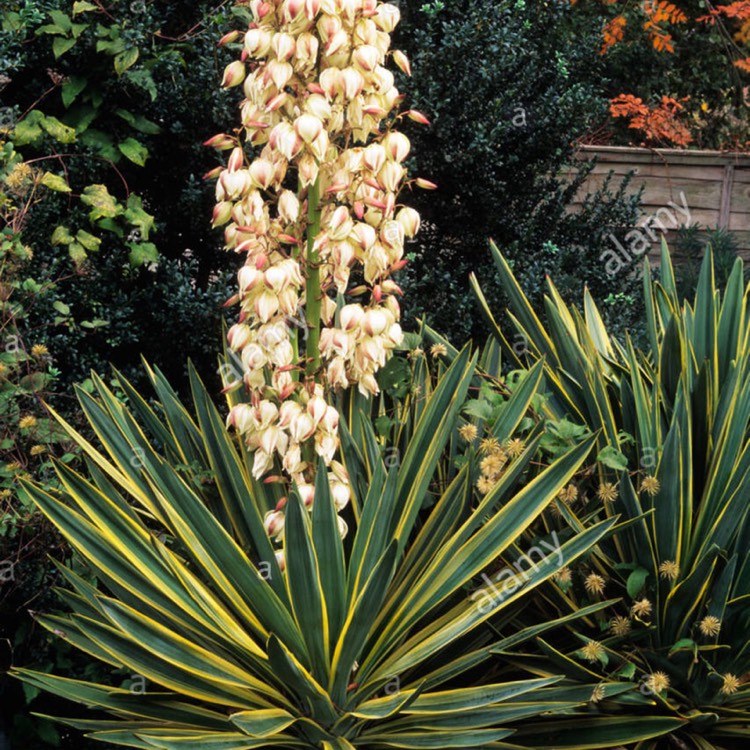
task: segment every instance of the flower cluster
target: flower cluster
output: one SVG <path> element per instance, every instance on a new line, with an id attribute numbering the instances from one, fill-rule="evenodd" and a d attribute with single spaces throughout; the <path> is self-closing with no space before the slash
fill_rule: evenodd
<path id="1" fill-rule="evenodd" d="M 242 42 L 241 58 L 225 68 L 224 87 L 243 86 L 240 135 L 217 135 L 206 144 L 231 152 L 226 167 L 210 173 L 217 179 L 214 226 L 224 226 L 226 247 L 245 257 L 238 275 L 239 292 L 230 302 L 240 304 L 240 321 L 229 330 L 229 346 L 239 357 L 250 402 L 233 407 L 229 420 L 254 452 L 253 476 L 260 479 L 278 463 L 299 488 L 312 486 L 316 454 L 330 467 L 338 506 L 345 506 L 349 491 L 344 469 L 334 459 L 338 446 L 338 415 L 326 402 L 327 391 L 356 385 L 364 395 L 379 393 L 375 375 L 402 340 L 398 296 L 402 292 L 390 276 L 404 266 L 404 243 L 419 231 L 419 213 L 398 203 L 398 196 L 405 183 L 410 141 L 393 127 L 403 115 L 427 123 L 419 112 L 397 113 L 401 97 L 385 64 L 389 57 L 408 75 L 409 63 L 403 52 L 390 51 L 391 33 L 399 21 L 398 7 L 375 0 L 252 0 L 248 5 L 253 20 L 245 32 L 231 32 L 221 43 Z M 283 506 L 266 520 L 270 531 L 283 527 Z M 358 296 L 358 303 L 344 304 L 343 295 Z M 424 188 L 435 187 L 425 181 L 415 181 Z"/>

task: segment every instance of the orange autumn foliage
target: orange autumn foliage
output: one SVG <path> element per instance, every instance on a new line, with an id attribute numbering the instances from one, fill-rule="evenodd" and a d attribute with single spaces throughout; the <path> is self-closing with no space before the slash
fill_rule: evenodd
<path id="1" fill-rule="evenodd" d="M 624 16 L 618 16 L 606 23 L 603 30 L 603 42 L 600 54 L 605 54 L 613 46 L 624 39 L 624 33 L 627 20 Z"/>
<path id="2" fill-rule="evenodd" d="M 683 105 L 678 100 L 664 95 L 658 105 L 650 106 L 643 102 L 641 98 L 628 94 L 622 94 L 610 100 L 610 112 L 613 117 L 623 117 L 629 119 L 629 128 L 639 131 L 644 138 L 645 142 L 651 145 L 670 145 L 686 147 L 693 139 L 688 129 L 679 119 L 679 114 L 683 109 Z"/>

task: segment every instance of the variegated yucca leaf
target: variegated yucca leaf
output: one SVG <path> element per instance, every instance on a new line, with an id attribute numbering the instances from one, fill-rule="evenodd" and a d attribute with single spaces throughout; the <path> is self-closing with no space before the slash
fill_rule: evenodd
<path id="1" fill-rule="evenodd" d="M 468 457 L 443 487 L 436 478 L 455 433 L 476 365 L 468 349 L 460 351 L 419 403 L 409 407 L 409 436 L 397 466 L 384 464 L 380 442 L 362 404 L 352 404 L 344 431 L 343 457 L 354 487 L 349 536 L 342 541 L 324 467 L 319 469 L 311 515 L 293 491 L 289 494 L 283 540 L 285 571 L 277 563 L 275 544 L 264 531 L 263 515 L 279 501 L 279 486 L 252 480 L 244 447 L 226 432 L 220 414 L 192 369 L 193 405 L 186 408 L 159 372 L 149 371 L 159 401 L 154 406 L 117 375 L 127 406 L 97 377 L 93 395 L 78 393 L 99 448 L 66 426 L 87 457 L 85 476 L 58 464 L 62 491 L 53 493 L 28 483 L 23 489 L 67 539 L 95 575 L 97 587 L 62 567 L 67 587 L 60 591 L 69 613 L 39 616 L 39 623 L 93 657 L 146 682 L 143 692 L 18 669 L 13 673 L 30 684 L 98 710 L 92 718 L 62 720 L 97 739 L 133 748 L 244 750 L 248 748 L 390 748 L 506 747 L 519 722 L 543 714 L 563 714 L 589 701 L 595 688 L 606 699 L 634 687 L 629 683 L 606 681 L 570 686 L 557 675 L 532 678 L 493 655 L 609 605 L 606 601 L 524 629 L 514 626 L 525 603 L 558 570 L 585 555 L 616 526 L 612 517 L 562 537 L 555 553 L 518 570 L 518 585 L 501 592 L 479 578 L 530 527 L 588 456 L 594 440 L 585 440 L 543 468 L 531 463 L 542 433 L 537 428 L 500 482 L 478 502 L 474 496 L 475 458 Z M 508 397 L 507 438 L 522 417 L 539 382 L 540 368 Z M 656 736 L 665 720 L 646 719 L 627 736 L 633 740 Z"/>
<path id="2" fill-rule="evenodd" d="M 587 427 L 597 438 L 598 461 L 593 475 L 581 474 L 575 478 L 576 498 L 588 495 L 590 502 L 558 503 L 558 515 L 543 515 L 544 530 L 566 528 L 577 531 L 617 515 L 623 523 L 563 585 L 547 586 L 533 599 L 528 620 L 560 617 L 603 597 L 623 596 L 623 602 L 596 617 L 572 624 L 556 644 L 539 644 L 548 664 L 533 661 L 537 676 L 562 673 L 571 678 L 641 680 L 641 695 L 623 695 L 618 702 L 689 721 L 672 739 L 643 741 L 638 750 L 655 750 L 662 747 L 739 748 L 750 742 L 750 501 L 750 320 L 741 259 L 736 261 L 724 290 L 716 287 L 712 253 L 706 253 L 693 300 L 679 299 L 668 248 L 662 245 L 659 279 L 654 281 L 647 262 L 643 274 L 647 346 L 641 350 L 629 337 L 623 343 L 610 336 L 590 295 L 585 292 L 582 311 L 564 302 L 550 280 L 543 317 L 533 310 L 500 252 L 491 246 L 503 288 L 510 301 L 510 320 L 526 344 L 526 354 L 514 352 L 510 333 L 500 331 L 475 279 L 475 289 L 495 338 L 489 349 L 500 347 L 516 368 L 543 367 L 544 413 L 548 421 L 570 420 Z M 589 647 L 590 662 L 583 658 L 581 648 L 592 639 L 602 646 Z M 577 742 L 580 729 L 571 727 L 571 742 Z M 529 664 L 529 657 L 517 656 L 519 664 Z M 554 747 L 569 747 L 562 739 Z"/>

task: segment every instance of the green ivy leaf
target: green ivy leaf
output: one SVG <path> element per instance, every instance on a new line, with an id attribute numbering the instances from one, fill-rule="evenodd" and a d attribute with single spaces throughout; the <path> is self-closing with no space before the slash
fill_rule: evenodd
<path id="1" fill-rule="evenodd" d="M 63 192 L 71 192 L 71 188 L 61 176 L 54 174 L 50 172 L 46 172 L 41 179 L 41 184 L 54 191 Z"/>
<path id="2" fill-rule="evenodd" d="M 76 39 L 72 38 L 68 38 L 58 37 L 53 40 L 52 47 L 53 53 L 56 59 L 60 58 L 63 54 L 72 48 L 76 43 Z"/>
<path id="3" fill-rule="evenodd" d="M 95 319 L 91 321 L 82 321 L 80 325 L 84 328 L 91 329 L 96 329 L 108 326 L 110 325 L 110 321 L 99 319 Z"/>
<path id="4" fill-rule="evenodd" d="M 597 461 L 602 464 L 617 471 L 623 471 L 627 469 L 628 464 L 626 456 L 620 451 L 613 446 L 607 446 L 597 454 Z"/>
<path id="5" fill-rule="evenodd" d="M 70 76 L 62 86 L 61 90 L 62 100 L 65 107 L 68 108 L 86 86 L 88 82 L 86 78 L 79 76 Z"/>
<path id="6" fill-rule="evenodd" d="M 72 14 L 74 16 L 87 11 L 93 11 L 97 10 L 97 6 L 94 4 L 85 0 L 76 0 L 73 5 L 73 9 Z"/>
<path id="7" fill-rule="evenodd" d="M 85 187 L 81 197 L 81 201 L 92 208 L 89 217 L 91 221 L 96 221 L 100 219 L 113 218 L 122 214 L 123 208 L 109 192 L 106 186 L 102 184 L 96 184 Z"/>
<path id="8" fill-rule="evenodd" d="M 145 242 L 140 243 L 127 243 L 131 250 L 129 254 L 129 261 L 131 266 L 135 268 L 145 264 L 151 264 L 158 263 L 159 255 L 157 248 L 153 243 Z"/>
<path id="9" fill-rule="evenodd" d="M 56 300 L 53 304 L 53 308 L 63 316 L 69 316 L 71 311 L 69 306 L 60 300 Z"/>
<path id="10" fill-rule="evenodd" d="M 68 245 L 74 241 L 67 227 L 63 226 L 58 226 L 53 232 L 51 238 L 51 244 L 54 246 L 62 244 Z"/>
<path id="11" fill-rule="evenodd" d="M 156 101 L 158 94 L 158 89 L 150 71 L 143 69 L 132 70 L 132 69 L 127 72 L 127 79 L 133 84 L 146 91 L 149 95 L 152 102 Z"/>
<path id="12" fill-rule="evenodd" d="M 80 136 L 80 142 L 94 151 L 100 156 L 111 161 L 118 161 L 122 158 L 119 150 L 115 147 L 113 138 L 108 134 L 94 128 L 90 128 Z"/>
<path id="13" fill-rule="evenodd" d="M 72 27 L 72 22 L 69 16 L 65 13 L 59 10 L 49 10 L 49 15 L 54 24 L 62 28 L 65 32 L 69 32 Z"/>
<path id="14" fill-rule="evenodd" d="M 76 141 L 76 130 L 63 123 L 55 117 L 51 116 L 44 116 L 40 123 L 44 130 L 57 141 L 68 144 Z"/>
<path id="15" fill-rule="evenodd" d="M 636 597 L 643 587 L 646 580 L 649 574 L 647 570 L 639 567 L 634 570 L 628 577 L 626 586 L 628 595 L 632 598 Z"/>
<path id="16" fill-rule="evenodd" d="M 148 149 L 138 141 L 132 138 L 127 138 L 126 140 L 118 144 L 118 148 L 124 156 L 134 163 L 140 166 L 145 166 L 145 163 L 149 155 Z"/>
<path id="17" fill-rule="evenodd" d="M 148 240 L 150 233 L 154 226 L 154 217 L 143 209 L 141 197 L 132 193 L 128 198 L 124 215 L 125 219 L 132 225 L 138 228 L 140 235 L 143 240 Z"/>
<path id="18" fill-rule="evenodd" d="M 149 120 L 141 115 L 136 115 L 124 109 L 118 109 L 114 112 L 135 129 L 145 134 L 154 135 L 161 133 L 161 129 L 159 125 Z"/>
<path id="19" fill-rule="evenodd" d="M 13 141 L 16 147 L 33 144 L 40 139 L 43 133 L 40 123 L 44 119 L 44 115 L 38 110 L 32 110 L 29 114 L 17 123 L 13 132 Z"/>
<path id="20" fill-rule="evenodd" d="M 70 257 L 76 266 L 79 266 L 86 261 L 88 256 L 85 248 L 79 243 L 74 241 L 69 245 L 68 250 Z"/>
<path id="21" fill-rule="evenodd" d="M 466 402 L 463 410 L 465 414 L 484 420 L 490 420 L 493 415 L 493 406 L 484 400 L 473 399 Z"/>
<path id="22" fill-rule="evenodd" d="M 120 76 L 135 64 L 139 57 L 139 49 L 136 47 L 131 47 L 115 56 L 114 65 L 116 73 Z"/>
<path id="23" fill-rule="evenodd" d="M 81 229 L 79 229 L 76 235 L 76 239 L 87 251 L 97 251 L 101 244 L 101 239 Z"/>

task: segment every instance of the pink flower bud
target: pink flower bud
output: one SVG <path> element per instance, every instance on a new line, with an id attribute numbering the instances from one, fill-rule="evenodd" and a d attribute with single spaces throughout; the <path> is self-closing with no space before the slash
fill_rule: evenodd
<path id="1" fill-rule="evenodd" d="M 235 30 L 223 35 L 216 46 L 221 47 L 234 42 L 241 36 L 242 32 Z"/>
<path id="2" fill-rule="evenodd" d="M 396 216 L 396 220 L 403 229 L 405 236 L 411 238 L 415 237 L 419 230 L 421 222 L 421 218 L 419 214 L 415 209 L 409 207 L 405 207 L 399 210 Z"/>
<path id="3" fill-rule="evenodd" d="M 279 567 L 280 571 L 285 571 L 286 567 L 285 552 L 282 550 L 277 550 L 274 554 L 276 560 Z"/>
<path id="4" fill-rule="evenodd" d="M 283 10 L 283 17 L 286 23 L 288 23 L 296 19 L 300 12 L 304 10 L 304 0 L 285 0 Z"/>
<path id="5" fill-rule="evenodd" d="M 245 36 L 244 43 L 244 48 L 249 56 L 253 58 L 261 58 L 266 56 L 270 50 L 273 38 L 273 34 L 269 29 L 263 28 L 255 28 L 248 31 Z"/>
<path id="6" fill-rule="evenodd" d="M 297 489 L 299 496 L 306 508 L 310 509 L 313 506 L 315 493 L 313 485 L 307 484 L 302 484 L 297 486 Z"/>
<path id="7" fill-rule="evenodd" d="M 337 433 L 340 418 L 337 410 L 335 407 L 328 405 L 325 415 L 321 423 L 321 427 L 326 431 L 332 434 Z"/>
<path id="8" fill-rule="evenodd" d="M 264 516 L 264 527 L 269 537 L 279 537 L 283 532 L 285 520 L 285 515 L 283 510 L 276 510 L 270 511 Z"/>
<path id="9" fill-rule="evenodd" d="M 230 148 L 234 148 L 236 144 L 236 139 L 226 134 L 220 133 L 207 140 L 202 144 L 205 146 L 215 148 L 219 150 L 227 150 Z"/>
<path id="10" fill-rule="evenodd" d="M 327 413 L 328 406 L 323 398 L 318 396 L 314 396 L 309 401 L 306 408 L 307 413 L 312 417 L 314 425 L 317 426 Z"/>
<path id="11" fill-rule="evenodd" d="M 377 49 L 370 45 L 363 45 L 354 50 L 353 56 L 353 63 L 360 69 L 368 73 L 374 71 L 380 60 L 380 55 Z"/>
<path id="12" fill-rule="evenodd" d="M 298 161 L 298 173 L 302 184 L 305 188 L 313 184 L 317 178 L 319 171 L 318 165 L 312 154 L 306 154 Z"/>
<path id="13" fill-rule="evenodd" d="M 250 165 L 249 172 L 255 186 L 263 189 L 267 189 L 273 180 L 275 168 L 274 164 L 264 159 L 258 158 Z"/>
<path id="14" fill-rule="evenodd" d="M 231 326 L 227 333 L 227 340 L 231 348 L 236 351 L 240 351 L 249 344 L 253 337 L 253 333 L 251 329 L 245 325 L 236 324 Z"/>
<path id="15" fill-rule="evenodd" d="M 231 409 L 227 418 L 227 427 L 232 426 L 242 435 L 253 427 L 252 408 L 249 404 L 242 403 L 236 405 Z"/>
<path id="16" fill-rule="evenodd" d="M 278 33 L 273 36 L 272 46 L 277 58 L 282 61 L 287 61 L 295 54 L 296 48 L 296 44 L 295 37 L 288 33 Z"/>
<path id="17" fill-rule="evenodd" d="M 414 183 L 419 187 L 423 189 L 430 190 L 434 190 L 438 189 L 438 185 L 428 180 L 421 178 L 417 178 Z"/>
<path id="18" fill-rule="evenodd" d="M 373 73 L 378 92 L 384 94 L 394 88 L 394 77 L 390 70 L 385 67 L 378 65 Z"/>
<path id="19" fill-rule="evenodd" d="M 387 159 L 387 152 L 383 145 L 377 143 L 373 143 L 364 149 L 363 156 L 365 166 L 371 171 L 376 174 L 381 170 Z"/>
<path id="20" fill-rule="evenodd" d="M 404 113 L 412 120 L 421 124 L 427 125 L 431 124 L 427 117 L 419 111 L 415 110 L 410 110 Z"/>
<path id="21" fill-rule="evenodd" d="M 265 75 L 266 79 L 272 80 L 277 89 L 281 91 L 291 79 L 294 72 L 290 63 L 277 60 L 271 60 L 267 65 Z"/>
<path id="22" fill-rule="evenodd" d="M 376 242 L 377 234 L 374 228 L 368 224 L 359 221 L 353 228 L 351 235 L 352 234 L 362 251 L 367 251 Z"/>
<path id="23" fill-rule="evenodd" d="M 230 220 L 233 208 L 233 204 L 228 201 L 223 201 L 216 204 L 213 210 L 212 225 L 214 227 L 222 226 Z"/>
<path id="24" fill-rule="evenodd" d="M 309 146 L 312 153 L 319 162 L 323 162 L 326 161 L 327 154 L 330 143 L 327 131 L 323 129 Z"/>
<path id="25" fill-rule="evenodd" d="M 265 366 L 267 362 L 267 359 L 261 347 L 254 343 L 250 343 L 243 348 L 241 357 L 243 365 L 247 370 L 259 370 Z"/>
<path id="26" fill-rule="evenodd" d="M 340 29 L 330 37 L 324 48 L 325 55 L 330 58 L 341 52 L 345 51 L 349 44 L 349 35 L 342 29 Z"/>
<path id="27" fill-rule="evenodd" d="M 388 329 L 386 336 L 389 342 L 396 346 L 400 345 L 403 340 L 403 333 L 401 328 L 398 323 L 393 323 Z"/>
<path id="28" fill-rule="evenodd" d="M 229 172 L 234 172 L 238 170 L 243 166 L 244 160 L 244 153 L 243 149 L 239 147 L 235 147 L 232 151 L 228 160 L 227 168 Z"/>
<path id="29" fill-rule="evenodd" d="M 283 268 L 277 265 L 269 268 L 264 275 L 265 286 L 276 294 L 278 294 L 289 282 L 288 277 Z"/>
<path id="30" fill-rule="evenodd" d="M 319 80 L 320 85 L 326 97 L 330 100 L 334 98 L 342 86 L 342 82 L 341 71 L 337 68 L 327 68 L 321 72 Z"/>
<path id="31" fill-rule="evenodd" d="M 346 331 L 351 331 L 359 326 L 365 314 L 363 307 L 359 304 L 350 304 L 342 307 L 340 313 L 340 320 L 342 328 Z"/>
<path id="32" fill-rule="evenodd" d="M 409 139 L 402 133 L 391 131 L 385 137 L 382 142 L 388 156 L 392 160 L 399 163 L 403 162 L 408 156 L 411 149 L 411 145 Z"/>
<path id="33" fill-rule="evenodd" d="M 289 98 L 289 94 L 287 92 L 283 91 L 269 98 L 265 105 L 266 112 L 273 112 L 279 109 L 286 103 Z"/>
<path id="34" fill-rule="evenodd" d="M 392 294 L 403 295 L 403 291 L 394 281 L 390 279 L 386 279 L 381 283 L 382 291 L 386 294 Z"/>
<path id="35" fill-rule="evenodd" d="M 279 426 L 286 430 L 291 425 L 292 421 L 296 419 L 303 411 L 303 407 L 298 403 L 294 401 L 285 401 L 281 406 L 279 410 Z"/>
<path id="36" fill-rule="evenodd" d="M 238 272 L 238 282 L 241 292 L 246 293 L 256 288 L 263 280 L 263 274 L 255 268 L 247 265 L 244 265 Z"/>
<path id="37" fill-rule="evenodd" d="M 365 81 L 361 73 L 352 67 L 348 67 L 341 71 L 341 82 L 344 94 L 347 99 L 353 99 L 359 96 L 365 86 Z"/>
<path id="38" fill-rule="evenodd" d="M 398 163 L 393 161 L 389 161 L 383 166 L 378 175 L 378 182 L 382 185 L 383 189 L 391 193 L 395 193 L 399 191 L 400 185 L 405 173 L 405 168 Z"/>
<path id="39" fill-rule="evenodd" d="M 336 357 L 330 362 L 326 373 L 328 382 L 332 388 L 347 388 L 349 385 L 349 381 L 347 377 L 344 359 L 341 357 Z"/>
<path id="40" fill-rule="evenodd" d="M 319 44 L 318 38 L 309 33 L 303 33 L 297 38 L 296 45 L 295 58 L 298 63 L 302 65 L 309 65 L 314 64 L 318 56 Z"/>
<path id="41" fill-rule="evenodd" d="M 395 63 L 406 75 L 411 76 L 412 74 L 410 63 L 407 56 L 401 50 L 397 50 L 393 52 L 393 59 Z"/>
<path id="42" fill-rule="evenodd" d="M 265 290 L 255 301 L 254 309 L 257 316 L 263 323 L 267 322 L 276 314 L 279 309 L 279 304 L 278 297 L 274 294 Z"/>
<path id="43" fill-rule="evenodd" d="M 400 223 L 393 220 L 388 220 L 382 226 L 380 236 L 381 241 L 389 248 L 402 248 L 404 241 L 404 230 Z"/>
<path id="44" fill-rule="evenodd" d="M 296 223 L 299 217 L 300 207 L 299 201 L 296 195 L 292 192 L 288 190 L 283 190 L 279 196 L 278 205 L 279 214 L 284 221 L 292 224 Z"/>
<path id="45" fill-rule="evenodd" d="M 306 112 L 318 119 L 322 123 L 329 119 L 331 115 L 331 106 L 323 95 L 317 94 L 313 94 L 306 99 L 305 106 Z"/>
<path id="46" fill-rule="evenodd" d="M 323 124 L 318 118 L 311 114 L 303 114 L 294 121 L 294 128 L 296 133 L 308 144 L 317 138 L 323 129 Z"/>
<path id="47" fill-rule="evenodd" d="M 222 81 L 221 86 L 225 88 L 235 87 L 241 84 L 245 78 L 246 74 L 245 64 L 240 61 L 234 61 L 228 65 L 225 69 Z"/>
<path id="48" fill-rule="evenodd" d="M 305 14 L 307 19 L 312 22 L 319 12 L 321 4 L 321 0 L 305 0 Z"/>
<path id="49" fill-rule="evenodd" d="M 383 3 L 377 10 L 377 12 L 373 18 L 378 28 L 387 33 L 391 33 L 396 27 L 400 20 L 400 11 L 397 6 L 387 3 Z"/>
<path id="50" fill-rule="evenodd" d="M 308 414 L 304 412 L 295 418 L 290 427 L 289 431 L 292 438 L 297 442 L 303 442 L 309 439 L 315 432 L 315 426 L 312 417 Z"/>
<path id="51" fill-rule="evenodd" d="M 386 315 L 381 309 L 368 309 L 365 313 L 360 324 L 365 333 L 370 337 L 378 336 L 385 330 L 388 324 L 388 320 Z"/>
<path id="52" fill-rule="evenodd" d="M 347 506 L 350 500 L 350 490 L 348 486 L 340 482 L 331 482 L 331 493 L 335 508 L 339 512 Z"/>

